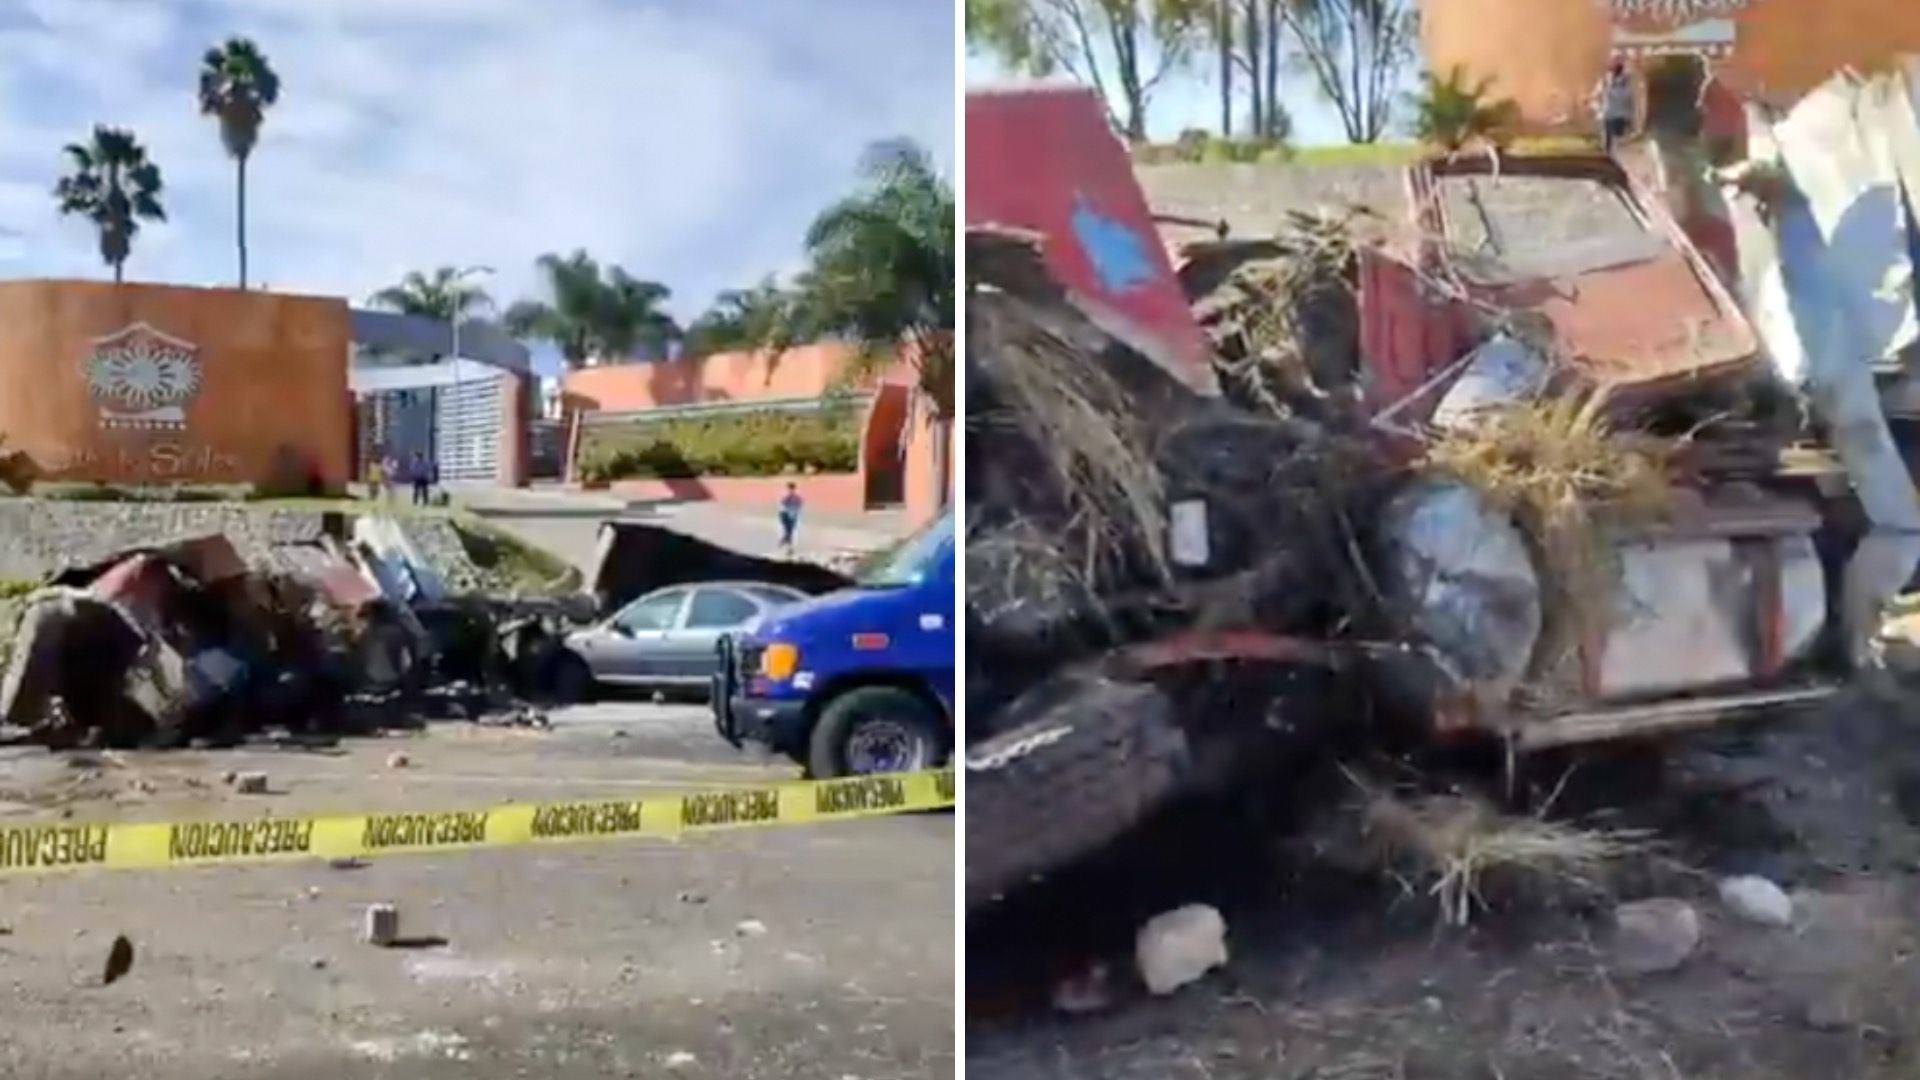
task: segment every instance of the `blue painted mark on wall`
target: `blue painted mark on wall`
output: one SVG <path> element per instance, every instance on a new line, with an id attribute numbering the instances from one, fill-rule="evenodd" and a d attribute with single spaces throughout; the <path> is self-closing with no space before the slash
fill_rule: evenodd
<path id="1" fill-rule="evenodd" d="M 1154 272 L 1145 243 L 1135 231 L 1124 223 L 1100 213 L 1090 205 L 1084 195 L 1076 196 L 1071 225 L 1076 240 L 1087 255 L 1103 288 L 1110 292 L 1123 292 L 1152 282 Z"/>

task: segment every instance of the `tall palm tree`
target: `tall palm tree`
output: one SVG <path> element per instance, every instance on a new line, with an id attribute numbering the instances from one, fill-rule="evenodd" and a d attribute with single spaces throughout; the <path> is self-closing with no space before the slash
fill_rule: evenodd
<path id="1" fill-rule="evenodd" d="M 443 266 L 434 270 L 430 276 L 417 271 L 408 272 L 400 283 L 381 289 L 368 299 L 371 305 L 407 315 L 427 317 L 447 322 L 489 305 L 492 300 L 483 288 L 462 279 L 455 267 Z"/>
<path id="2" fill-rule="evenodd" d="M 549 300 L 521 300 L 508 309 L 504 321 L 509 331 L 517 336 L 546 340 L 557 346 L 570 366 L 579 367 L 595 359 L 622 361 L 643 345 L 661 347 L 680 336 L 677 324 L 659 308 L 671 291 L 660 283 L 635 278 L 617 266 L 603 277 L 601 266 L 582 249 L 567 256 L 544 254 L 537 264 L 546 282 Z"/>
<path id="3" fill-rule="evenodd" d="M 198 96 L 202 115 L 217 117 L 225 149 L 237 164 L 237 239 L 240 289 L 247 288 L 246 199 L 246 170 L 249 156 L 256 145 L 265 110 L 278 101 L 280 80 L 256 45 L 250 39 L 235 37 L 205 53 L 200 71 Z"/>
<path id="4" fill-rule="evenodd" d="M 163 184 L 160 169 L 148 159 L 146 151 L 130 131 L 97 125 L 88 144 L 69 144 L 64 150 L 74 170 L 59 180 L 53 192 L 61 214 L 85 216 L 98 231 L 101 258 L 113 268 L 115 283 L 123 282 L 123 268 L 142 221 L 165 222 L 166 216 L 160 200 Z"/>
<path id="5" fill-rule="evenodd" d="M 859 348 L 841 375 L 847 381 L 869 380 L 903 357 L 915 368 L 918 387 L 944 423 L 954 416 L 954 368 L 953 364 L 955 207 L 952 189 L 918 145 L 896 139 L 871 145 L 863 159 L 863 189 L 824 210 L 813 222 L 804 240 L 811 264 L 800 280 L 794 315 L 804 336 L 835 336 L 855 343 Z"/>

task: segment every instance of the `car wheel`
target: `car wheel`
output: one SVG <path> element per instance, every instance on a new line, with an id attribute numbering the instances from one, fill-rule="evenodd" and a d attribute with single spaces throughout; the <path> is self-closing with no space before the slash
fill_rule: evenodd
<path id="1" fill-rule="evenodd" d="M 583 659 L 571 653 L 565 653 L 556 660 L 551 682 L 555 699 L 562 704 L 577 704 L 587 701 L 593 697 L 597 685 L 590 668 Z"/>
<path id="2" fill-rule="evenodd" d="M 860 687 L 840 694 L 825 705 L 811 735 L 808 758 L 809 775 L 821 779 L 876 773 L 905 772 L 937 767 L 945 762 L 948 744 L 940 716 L 916 695 L 892 686 Z"/>

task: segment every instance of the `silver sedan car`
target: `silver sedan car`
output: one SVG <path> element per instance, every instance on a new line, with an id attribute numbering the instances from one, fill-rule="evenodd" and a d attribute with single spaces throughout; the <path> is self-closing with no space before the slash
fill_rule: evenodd
<path id="1" fill-rule="evenodd" d="M 717 668 L 717 641 L 722 634 L 737 632 L 770 610 L 807 598 L 807 594 L 784 585 L 747 581 L 719 581 L 667 587 L 640 596 L 597 624 L 567 635 L 555 680 L 555 689 L 563 700 L 585 700 L 599 684 L 667 688 L 707 688 Z"/>

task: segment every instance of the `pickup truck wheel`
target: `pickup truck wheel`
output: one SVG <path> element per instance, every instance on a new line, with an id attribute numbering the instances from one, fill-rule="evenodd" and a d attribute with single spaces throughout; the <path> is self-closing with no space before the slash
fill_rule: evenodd
<path id="1" fill-rule="evenodd" d="M 936 767 L 944 757 L 945 743 L 939 718 L 921 699 L 904 690 L 885 686 L 868 686 L 848 691 L 826 703 L 811 735 L 808 759 L 809 775 L 821 779 L 881 772 L 904 772 Z"/>
<path id="2" fill-rule="evenodd" d="M 595 680 L 586 662 L 573 653 L 564 653 L 555 660 L 551 678 L 551 684 L 555 700 L 562 704 L 579 704 L 591 698 L 595 687 Z"/>
<path id="3" fill-rule="evenodd" d="M 1118 838 L 1176 795 L 1187 773 L 1190 756 L 1170 699 L 1153 685 L 1073 678 L 1044 683 L 1007 707 L 1006 729 L 969 747 L 966 757 L 966 901 L 969 909 L 985 904 L 1039 876 L 1080 859 Z"/>

